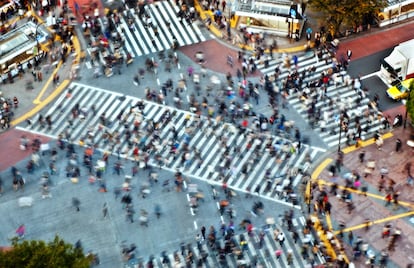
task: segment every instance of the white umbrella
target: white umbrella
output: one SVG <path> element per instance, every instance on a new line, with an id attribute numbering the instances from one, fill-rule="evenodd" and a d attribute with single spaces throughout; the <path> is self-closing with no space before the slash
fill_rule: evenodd
<path id="1" fill-rule="evenodd" d="M 214 75 L 212 76 L 211 76 L 210 80 L 213 84 L 217 84 L 217 85 L 221 84 L 221 80 L 216 76 Z"/>

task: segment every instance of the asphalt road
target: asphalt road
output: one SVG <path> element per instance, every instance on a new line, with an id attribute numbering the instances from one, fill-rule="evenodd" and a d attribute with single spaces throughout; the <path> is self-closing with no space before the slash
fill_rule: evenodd
<path id="1" fill-rule="evenodd" d="M 390 54 L 393 48 L 388 48 L 379 52 L 360 58 L 351 61 L 349 65 L 348 72 L 352 77 L 365 76 L 375 72 L 379 71 L 381 65 L 380 61 L 386 57 Z"/>
<path id="2" fill-rule="evenodd" d="M 365 77 L 362 81 L 364 87 L 368 89 L 369 94 L 371 101 L 377 93 L 380 98 L 379 107 L 382 111 L 384 111 L 395 108 L 403 104 L 399 101 L 395 101 L 389 98 L 386 93 L 388 87 L 380 78 L 378 74 L 373 74 L 380 71 L 381 62 L 380 61 L 389 55 L 393 49 L 393 48 L 388 48 L 381 51 L 365 57 L 356 59 L 355 61 L 351 61 L 349 67 L 348 71 L 351 76 L 356 77 Z"/>
<path id="3" fill-rule="evenodd" d="M 120 249 L 122 242 L 130 243 L 139 242 L 138 251 L 139 256 L 159 255 L 160 251 L 178 249 L 180 242 L 194 242 L 194 237 L 201 225 L 220 227 L 221 218 L 217 210 L 217 204 L 210 194 L 210 185 L 197 181 L 199 189 L 205 193 L 206 200 L 200 204 L 199 214 L 193 216 L 189 208 L 186 193 L 179 193 L 172 191 L 165 193 L 158 184 L 153 187 L 150 195 L 145 199 L 138 196 L 138 188 L 149 175 L 143 171 L 134 180 L 134 205 L 137 211 L 142 208 L 152 212 L 155 203 L 162 203 L 163 216 L 158 220 L 151 214 L 150 226 L 147 228 L 125 221 L 125 214 L 119 201 L 114 199 L 112 193 L 99 193 L 96 185 L 89 185 L 85 169 L 78 184 L 73 184 L 63 175 L 68 161 L 61 152 L 58 168 L 61 174 L 56 177 L 52 189 L 53 199 L 41 200 L 39 186 L 39 175 L 47 169 L 46 164 L 38 168 L 34 174 L 26 174 L 28 183 L 25 191 L 12 192 L 9 181 L 2 201 L 4 205 L 0 207 L 3 215 L 1 243 L 6 244 L 16 225 L 23 223 L 28 224 L 28 238 L 49 240 L 56 232 L 71 243 L 81 238 L 85 248 L 95 250 L 100 254 L 104 267 L 118 267 L 120 263 Z M 201 67 L 184 54 L 178 51 L 179 63 L 171 72 L 165 70 L 157 54 L 151 54 L 146 57 L 155 59 L 160 63 L 157 74 L 147 73 L 139 86 L 134 85 L 133 77 L 145 63 L 145 57 L 136 59 L 132 66 L 122 68 L 121 73 L 109 78 L 104 77 L 94 78 L 92 70 L 82 63 L 79 82 L 128 95 L 144 98 L 146 87 L 158 91 L 161 84 L 171 77 L 175 85 L 182 79 L 186 79 L 188 89 L 180 95 L 184 101 L 194 92 L 195 85 L 193 79 L 186 74 L 189 67 L 195 68 L 195 72 L 201 72 Z M 247 199 L 239 193 L 234 202 L 234 208 L 237 212 L 237 222 L 246 217 L 252 220 L 255 226 L 263 226 L 267 216 L 278 217 L 291 208 L 281 203 L 264 200 L 265 214 L 256 218 L 250 212 L 252 204 L 259 199 Z M 350 69 L 351 75 L 368 74 L 379 69 L 379 60 L 389 54 L 388 49 L 368 57 L 352 61 Z M 109 190 L 119 186 L 123 183 L 123 176 L 113 175 L 111 168 L 117 157 L 111 157 L 109 164 L 109 170 L 106 177 Z M 214 71 L 207 71 L 206 77 L 201 77 L 201 85 L 204 93 L 207 86 L 212 86 L 211 76 L 217 76 L 224 83 L 226 74 Z M 379 80 L 375 76 L 364 80 L 365 85 L 373 92 L 384 93 Z M 35 205 L 31 208 L 19 208 L 16 198 L 28 195 L 35 197 Z M 81 200 L 81 211 L 77 214 L 69 202 L 73 196 Z M 109 207 L 110 220 L 101 219 L 101 207 L 106 201 Z M 285 110 L 287 117 L 293 117 L 300 127 L 308 127 L 300 118 L 289 110 Z M 266 98 L 261 96 L 259 105 L 254 105 L 255 109 L 266 111 Z M 160 180 L 173 177 L 172 172 L 160 171 Z M 387 104 L 381 94 L 381 109 L 386 109 L 394 104 Z M 24 171 L 27 159 L 15 165 Z M 171 93 L 166 99 L 166 104 L 173 105 L 173 97 Z M 131 169 L 131 163 L 125 162 L 125 170 Z M 9 170 L 2 172 L 3 177 L 7 177 Z M 254 77 L 250 79 L 256 84 L 258 78 Z M 219 88 L 216 84 L 214 93 Z M 13 207 L 13 214 L 9 209 Z M 235 69 L 232 74 L 235 77 Z"/>

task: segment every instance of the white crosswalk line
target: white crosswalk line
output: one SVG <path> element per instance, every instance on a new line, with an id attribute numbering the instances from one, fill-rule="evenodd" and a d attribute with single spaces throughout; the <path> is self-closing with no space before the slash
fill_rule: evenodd
<path id="1" fill-rule="evenodd" d="M 139 18 L 134 9 L 126 7 L 126 10 L 119 14 L 119 25 L 116 25 L 113 19 L 109 22 L 115 26 L 115 30 L 121 37 L 124 41 L 123 47 L 119 48 L 121 55 L 125 55 L 128 51 L 132 57 L 140 56 L 171 49 L 175 38 L 179 45 L 183 46 L 206 41 L 206 38 L 196 23 L 189 24 L 185 21 L 181 22 L 177 16 L 178 7 L 173 3 L 165 1 L 151 3 L 145 6 L 145 13 L 149 15 L 157 30 L 157 34 L 155 34 L 154 28 L 150 26 L 145 27 L 143 21 Z M 111 40 L 109 40 L 109 45 L 108 49 L 112 54 L 115 48 Z M 102 33 L 104 30 L 104 20 L 100 19 L 102 27 Z M 101 52 L 99 55 L 102 61 L 105 62 Z"/>
<path id="2" fill-rule="evenodd" d="M 369 98 L 365 96 L 361 98 L 353 88 L 352 85 L 346 85 L 345 80 L 350 78 L 346 71 L 342 70 L 336 74 L 330 75 L 330 81 L 327 87 L 325 99 L 318 91 L 321 91 L 320 86 L 316 86 L 314 90 L 309 87 L 310 83 L 316 82 L 321 79 L 322 74 L 331 74 L 336 67 L 334 63 L 326 63 L 325 60 L 318 60 L 313 54 L 306 52 L 298 56 L 298 61 L 297 72 L 302 81 L 302 88 L 297 90 L 292 88 L 288 90 L 289 94 L 287 98 L 288 102 L 315 130 L 319 135 L 322 141 L 330 148 L 337 146 L 339 137 L 339 129 L 338 122 L 335 122 L 335 117 L 340 115 L 340 109 L 346 110 L 350 117 L 349 130 L 356 130 L 356 124 L 355 119 L 356 115 L 364 113 L 360 108 L 368 109 L 374 120 L 369 125 L 368 132 L 362 131 L 361 138 L 366 139 L 372 137 L 376 131 L 382 130 L 382 126 L 378 116 L 379 112 L 368 106 L 370 102 Z M 256 62 L 259 70 L 264 74 L 272 77 L 277 66 L 280 72 L 277 78 L 278 83 L 286 80 L 289 76 L 294 75 L 295 67 L 291 59 L 291 69 L 286 68 L 284 58 L 276 58 L 270 60 L 267 67 L 261 60 Z M 315 100 L 313 115 L 318 113 L 322 116 L 313 123 L 308 114 L 308 112 L 313 100 Z M 361 123 L 362 129 L 368 126 L 368 121 L 367 117 L 361 116 Z M 307 90 L 308 86 L 310 92 L 309 96 L 301 97 L 303 91 Z M 323 115 L 327 112 L 331 113 L 327 121 L 323 120 Z M 341 143 L 347 143 L 346 133 L 343 133 Z M 334 79 L 336 75 L 343 78 Z M 312 66 L 316 71 L 311 71 Z M 326 131 L 322 131 L 322 125 L 325 130 Z"/>
<path id="3" fill-rule="evenodd" d="M 150 10 L 157 20 L 158 26 L 163 33 L 163 37 L 165 35 L 163 43 L 166 48 L 167 49 L 171 48 L 171 43 L 173 39 L 173 38 L 166 24 L 165 18 L 162 18 L 160 13 L 161 12 L 156 9 L 160 8 L 160 6 L 157 1 L 152 5 L 148 5 Z"/>
<path id="4" fill-rule="evenodd" d="M 252 137 L 248 130 L 244 137 L 237 129 L 230 124 L 222 124 L 215 126 L 213 122 L 207 126 L 207 118 L 201 117 L 202 127 L 197 126 L 195 115 L 189 112 L 181 110 L 113 92 L 73 82 L 69 87 L 48 110 L 53 114 L 53 126 L 51 130 L 41 128 L 39 123 L 35 122 L 27 127 L 27 131 L 42 132 L 56 137 L 62 133 L 69 132 L 70 141 L 76 143 L 80 140 L 97 145 L 100 150 L 113 152 L 121 150 L 131 157 L 129 142 L 123 136 L 127 129 L 132 133 L 135 120 L 141 117 L 141 123 L 139 129 L 141 140 L 135 146 L 146 146 L 150 151 L 151 163 L 155 164 L 153 159 L 157 153 L 170 162 L 162 168 L 173 171 L 179 169 L 187 175 L 214 184 L 222 184 L 222 176 L 226 177 L 228 188 L 245 192 L 253 191 L 256 186 L 264 183 L 266 170 L 271 169 L 272 178 L 287 173 L 289 168 L 302 168 L 305 164 L 308 153 L 311 159 L 318 159 L 323 150 L 303 145 L 302 149 L 294 153 L 282 147 L 290 148 L 290 142 L 274 136 L 266 136 L 261 143 L 257 138 L 251 141 Z M 275 184 L 270 191 L 264 192 L 263 184 L 259 192 L 262 197 L 271 200 L 276 199 L 282 203 L 286 202 L 278 198 L 278 192 L 273 190 Z M 155 142 L 156 147 L 152 148 L 150 144 L 152 138 L 147 131 L 154 124 L 160 127 L 158 134 L 160 140 Z M 88 112 L 84 119 L 72 118 L 72 108 L 79 103 L 79 109 L 85 108 Z M 273 140 L 273 146 L 280 142 L 276 155 L 271 155 L 265 149 L 268 138 Z M 131 114 L 127 116 L 140 100 L 145 105 L 142 116 Z M 227 144 L 231 160 L 229 169 L 225 169 L 225 147 L 222 142 Z M 108 135 L 120 135 L 120 141 L 116 144 L 103 136 Z M 179 144 L 178 151 L 175 157 L 169 152 L 173 143 Z M 187 145 L 189 149 L 190 159 L 182 160 L 184 155 L 183 149 Z M 202 158 L 202 164 L 197 160 L 194 153 L 195 147 L 200 151 Z M 300 182 L 301 178 L 299 173 L 292 180 L 294 187 Z M 167 124 L 163 122 L 164 115 L 168 110 L 170 114 L 170 120 Z M 171 129 L 174 125 L 177 133 L 177 139 L 173 142 Z M 250 167 L 246 174 L 241 174 L 242 166 L 247 163 Z M 100 123 L 101 114 L 105 116 L 106 125 L 102 127 Z M 253 143 L 249 150 L 246 149 L 249 142 Z M 237 146 L 242 153 L 234 153 Z M 73 125 L 69 127 L 68 120 L 73 120 Z M 67 92 L 71 92 L 71 98 L 66 97 Z M 126 120 L 125 122 L 117 120 L 122 112 L 121 120 Z M 95 108 L 95 114 L 92 113 L 92 104 Z M 256 154 L 255 149 L 260 154 L 253 158 Z M 225 136 L 225 141 L 219 140 Z"/>
<path id="5" fill-rule="evenodd" d="M 182 24 L 186 22 L 180 22 L 176 14 L 176 13 L 171 5 L 170 2 L 166 1 L 162 1 L 159 3 L 161 3 L 166 11 L 166 12 L 171 20 L 171 22 L 174 28 L 176 27 L 178 32 L 183 33 L 183 36 L 186 45 L 192 44 L 193 43 L 190 38 L 187 34 L 184 34 L 186 32 Z"/>
<path id="6" fill-rule="evenodd" d="M 149 52 L 147 48 L 144 44 L 143 42 L 137 42 L 134 37 L 134 36 L 131 32 L 127 22 L 125 21 L 124 17 L 121 17 L 120 20 L 121 23 L 125 34 L 126 34 L 127 38 L 128 39 L 124 41 L 128 43 L 134 48 L 135 53 L 140 56 L 145 54 L 149 54 Z M 123 14 L 127 14 L 125 10 Z M 138 45 L 139 43 L 140 47 Z"/>

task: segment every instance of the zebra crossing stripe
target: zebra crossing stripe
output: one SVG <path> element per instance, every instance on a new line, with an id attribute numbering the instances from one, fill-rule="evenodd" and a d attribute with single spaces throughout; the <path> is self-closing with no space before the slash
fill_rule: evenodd
<path id="1" fill-rule="evenodd" d="M 222 124 L 215 126 L 213 122 L 207 126 L 206 120 L 202 117 L 200 121 L 204 123 L 202 127 L 195 126 L 195 115 L 185 111 L 178 110 L 174 108 L 146 101 L 130 96 L 125 96 L 121 94 L 73 82 L 68 88 L 48 110 L 52 117 L 53 125 L 52 129 L 41 128 L 39 122 L 34 122 L 27 130 L 57 137 L 66 131 L 70 134 L 70 141 L 73 142 L 93 136 L 93 142 L 103 151 L 109 151 L 115 153 L 115 148 L 124 154 L 130 150 L 126 141 L 122 141 L 116 148 L 106 142 L 103 136 L 104 132 L 113 133 L 124 133 L 128 125 L 132 127 L 136 114 L 126 116 L 139 100 L 144 102 L 144 109 L 140 129 L 144 129 L 153 122 L 159 122 L 164 113 L 168 110 L 171 114 L 171 121 L 159 130 L 159 135 L 163 144 L 156 144 L 162 157 L 169 160 L 164 169 L 174 172 L 178 169 L 182 171 L 185 176 L 191 177 L 217 185 L 223 183 L 215 180 L 218 176 L 218 170 L 224 167 L 223 157 L 224 147 L 217 137 L 226 136 L 228 145 L 230 149 L 238 146 L 245 149 L 251 137 L 241 135 L 228 124 Z M 291 166 L 301 166 L 306 153 L 311 152 L 311 156 L 316 157 L 320 151 L 310 147 L 291 155 L 290 159 L 286 159 L 287 152 L 283 153 L 284 162 L 275 164 L 275 158 L 265 151 L 260 161 L 253 166 L 246 176 L 238 176 L 242 165 L 249 162 L 257 146 L 261 152 L 265 147 L 265 142 L 255 144 L 242 154 L 234 154 L 231 164 L 231 171 L 233 175 L 226 182 L 231 189 L 247 193 L 253 185 L 262 182 L 266 168 L 272 168 L 272 175 L 279 174 Z M 170 129 L 174 126 L 178 134 L 178 142 L 183 146 L 185 136 L 189 135 L 188 146 L 200 149 L 203 160 L 201 167 L 194 157 L 194 152 L 190 152 L 190 160 L 181 164 L 181 156 L 176 158 L 170 154 L 169 145 L 165 144 L 171 137 Z M 78 104 L 81 110 L 87 109 L 88 113 L 84 119 L 72 119 L 72 109 Z M 278 198 L 275 191 L 264 193 L 262 188 L 260 192 L 262 197 L 274 201 Z M 109 123 L 100 127 L 99 121 L 102 114 Z M 96 114 L 91 114 L 92 104 L 96 107 Z M 282 204 L 292 206 L 291 204 L 282 200 L 276 201 Z M 118 122 L 117 118 L 122 112 L 123 122 Z M 151 140 L 146 137 L 143 141 L 147 146 Z M 149 164 L 158 165 L 152 158 Z M 279 138 L 273 138 L 273 144 L 277 143 Z M 68 119 L 73 121 L 73 125 L 67 124 Z M 214 133 L 205 133 L 212 132 L 214 127 Z M 301 178 L 296 178 L 299 182 Z"/>
<path id="2" fill-rule="evenodd" d="M 173 40 L 167 36 L 168 31 L 165 30 L 165 25 L 161 19 L 161 22 L 159 16 L 158 12 L 153 12 L 152 7 L 155 5 L 147 5 L 146 4 L 145 9 L 148 13 L 151 13 L 151 15 L 150 15 L 153 21 L 155 22 L 158 34 L 157 38 L 162 40 L 161 41 L 162 45 L 165 49 L 169 49 L 171 46 L 169 42 L 169 40 Z M 152 29 L 150 30 L 153 32 L 153 36 L 155 36 L 155 34 Z"/>
<path id="3" fill-rule="evenodd" d="M 123 29 L 123 23 L 124 22 L 120 21 L 120 25 L 116 25 L 116 24 L 113 20 L 116 30 L 121 37 L 121 39 L 125 41 L 124 44 L 128 52 L 131 56 L 133 58 L 135 58 L 135 53 L 130 44 L 130 42 L 127 42 L 126 37 L 122 29 Z M 141 56 L 140 49 L 135 45 L 137 44 L 133 43 L 137 56 Z"/>
<path id="4" fill-rule="evenodd" d="M 159 2 L 155 2 L 154 4 L 150 5 L 148 5 L 148 9 L 151 11 L 152 17 L 155 17 L 157 21 L 157 26 L 158 24 L 159 31 L 161 31 L 165 37 L 163 38 L 164 42 L 164 45 L 166 49 L 170 49 L 171 47 L 171 43 L 173 39 L 173 37 L 170 32 L 170 31 L 165 22 L 165 18 L 161 18 L 159 9 L 160 7 Z"/>
<path id="5" fill-rule="evenodd" d="M 326 96 L 332 100 L 336 101 L 340 101 L 351 117 L 355 115 L 362 114 L 367 107 L 368 109 L 369 100 L 367 97 L 363 97 L 358 105 L 356 101 L 360 98 L 354 89 L 345 81 L 350 78 L 346 71 L 341 71 L 338 73 L 346 78 L 334 79 L 333 84 L 328 84 Z M 330 148 L 337 146 L 337 142 L 339 137 L 339 128 L 338 123 L 333 115 L 340 113 L 338 107 L 332 111 L 326 99 L 316 102 L 315 108 L 320 110 L 321 114 L 328 112 L 331 113 L 323 128 L 327 130 L 321 132 L 320 125 L 316 124 L 315 129 L 322 141 Z M 303 84 L 305 84 L 320 79 L 320 73 L 328 71 L 333 65 L 327 64 L 324 59 L 320 60 L 308 53 L 299 56 L 297 73 L 301 74 L 305 70 L 307 73 L 303 80 Z M 301 93 L 292 90 L 287 98 L 290 105 L 309 123 L 308 112 L 311 99 L 302 101 L 300 99 Z M 372 122 L 368 122 L 368 118 L 362 117 L 360 121 L 362 129 L 369 127 L 368 133 L 363 130 L 362 139 L 366 139 L 372 135 L 377 131 L 382 129 L 382 125 L 379 118 L 375 114 L 377 112 L 374 108 L 369 111 L 374 114 L 373 118 Z M 270 60 L 269 66 L 265 68 L 264 64 L 259 63 L 258 67 L 261 72 L 265 74 L 273 75 L 273 67 L 280 66 L 281 73 L 278 77 L 279 81 L 285 79 L 291 72 L 284 67 L 284 58 Z M 309 73 L 308 71 L 311 66 L 317 68 L 315 72 Z M 351 130 L 356 124 L 352 119 L 349 125 Z M 341 143 L 345 143 L 347 139 L 345 136 Z M 311 95 L 321 94 L 314 91 Z"/>
<path id="6" fill-rule="evenodd" d="M 153 53 L 157 51 L 157 50 L 152 43 L 146 42 L 144 41 L 149 41 L 153 39 L 147 34 L 147 30 L 143 24 L 142 25 L 142 21 L 135 12 L 134 9 L 130 9 L 129 11 L 133 17 L 134 19 L 134 26 L 136 30 L 136 31 L 132 32 L 135 34 L 136 40 L 144 45 L 145 44 L 148 49 Z M 141 36 L 138 35 L 141 34 Z"/>
<path id="7" fill-rule="evenodd" d="M 192 22 L 189 23 L 185 20 L 181 20 L 181 25 L 183 30 L 185 30 L 192 40 L 193 43 L 198 43 L 199 41 L 194 33 L 193 26 Z M 180 8 L 178 6 L 169 4 L 171 5 L 167 5 L 172 11 L 176 14 L 178 13 Z"/>
<path id="8" fill-rule="evenodd" d="M 181 36 L 182 36 L 184 40 L 183 45 L 193 44 L 192 43 L 192 42 L 188 35 L 187 35 L 185 30 L 183 29 L 182 25 L 168 1 L 162 1 L 158 4 L 164 7 L 161 9 L 159 9 L 163 12 L 163 16 L 168 17 L 170 22 L 173 27 L 174 31 L 176 28 L 178 32 L 176 35 L 182 33 Z"/>
<path id="9" fill-rule="evenodd" d="M 180 46 L 184 46 L 187 44 L 187 40 L 182 40 L 187 36 L 181 34 L 177 32 L 176 27 L 176 23 L 173 18 L 177 18 L 176 17 L 175 15 L 172 19 L 164 8 L 164 4 L 162 4 L 166 1 L 162 1 L 160 2 L 156 2 L 157 7 L 161 14 L 165 21 L 166 20 L 168 24 L 169 22 L 169 29 L 171 29 L 173 37 L 172 35 L 173 40 L 175 38 L 179 44 Z M 185 32 L 180 32 L 183 33 Z"/>
<path id="10" fill-rule="evenodd" d="M 129 40 L 133 47 L 134 47 L 136 53 L 140 56 L 145 54 L 149 54 L 149 52 L 147 48 L 143 42 L 140 42 L 134 38 L 136 37 L 131 33 L 128 23 L 125 21 L 124 16 L 121 16 L 120 19 L 121 26 L 124 32 L 125 33 L 126 33 L 127 41 Z M 123 14 L 126 16 L 127 12 L 125 10 Z M 135 30 L 135 25 L 134 28 Z"/>

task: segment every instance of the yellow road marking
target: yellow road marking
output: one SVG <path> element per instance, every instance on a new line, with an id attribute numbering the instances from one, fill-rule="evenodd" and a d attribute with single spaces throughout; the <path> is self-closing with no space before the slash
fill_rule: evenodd
<path id="1" fill-rule="evenodd" d="M 37 105 L 31 110 L 27 113 L 18 118 L 14 119 L 11 123 L 12 127 L 28 119 L 37 113 L 43 108 L 64 90 L 70 82 L 70 80 L 66 79 L 48 96 L 45 100 L 41 102 Z"/>
<path id="2" fill-rule="evenodd" d="M 42 98 L 44 94 L 47 90 L 55 75 L 59 70 L 62 64 L 62 61 L 60 61 L 54 70 L 49 78 L 46 82 L 44 86 L 39 93 L 36 98 L 33 102 L 35 104 L 40 104 L 41 102 L 41 98 Z"/>
<path id="3" fill-rule="evenodd" d="M 395 215 L 394 215 L 369 222 L 369 226 L 390 221 L 397 219 L 402 218 L 409 216 L 414 215 L 414 211 L 411 211 L 403 213 Z M 367 223 L 357 225 L 343 229 L 343 232 L 347 232 L 359 229 L 365 228 L 367 226 Z M 335 234 L 338 234 L 339 232 L 340 231 L 336 231 Z"/>
<path id="4" fill-rule="evenodd" d="M 329 214 L 327 214 L 325 218 L 326 218 L 326 222 L 328 226 L 328 230 L 333 230 L 332 225 L 332 223 L 331 218 Z M 341 254 L 343 257 L 346 263 L 350 263 L 350 262 L 347 256 L 345 251 L 344 250 L 340 250 Z M 336 236 L 339 232 L 337 231 L 335 232 L 334 233 L 334 238 L 336 243 L 340 243 L 336 237 Z"/>
<path id="5" fill-rule="evenodd" d="M 315 169 L 312 173 L 311 176 L 312 179 L 317 179 L 322 171 L 334 160 L 332 158 L 328 158 L 326 159 L 319 165 Z"/>
<path id="6" fill-rule="evenodd" d="M 364 195 L 377 199 L 384 200 L 385 198 L 385 196 L 368 192 L 364 192 L 360 190 L 358 190 L 351 188 L 346 187 L 341 185 L 337 185 L 338 189 L 344 190 L 345 189 L 350 192 L 357 194 Z M 414 208 L 414 204 L 404 201 L 400 201 L 399 199 L 398 204 L 401 206 L 407 207 Z M 318 183 L 328 185 L 328 186 L 333 185 L 333 183 L 321 179 L 317 179 Z"/>
<path id="7" fill-rule="evenodd" d="M 195 7 L 199 14 L 203 22 L 208 18 L 210 18 L 212 21 L 210 25 L 211 26 L 206 26 L 210 32 L 214 33 L 212 34 L 220 38 L 222 38 L 222 32 L 213 25 L 213 21 L 214 21 L 211 14 L 210 15 L 209 11 L 204 11 L 197 1 L 195 1 Z"/>
<path id="8" fill-rule="evenodd" d="M 342 152 L 346 154 L 354 151 L 360 148 L 365 147 L 366 147 L 375 143 L 374 137 L 365 141 L 360 142 L 360 146 L 358 147 L 354 146 L 356 145 L 345 147 L 347 148 L 342 149 Z M 393 133 L 389 132 L 381 136 L 383 138 L 381 139 L 386 139 L 390 138 L 394 136 Z"/>
<path id="9" fill-rule="evenodd" d="M 37 113 L 42 109 L 61 93 L 68 85 L 71 81 L 68 79 L 63 80 L 61 84 L 48 96 L 42 101 L 41 98 L 45 92 L 53 76 L 58 70 L 61 66 L 61 62 L 59 62 L 58 67 L 54 70 L 53 74 L 49 79 L 46 84 L 41 90 L 38 96 L 33 102 L 36 106 L 31 110 L 27 113 L 18 118 L 14 119 L 11 123 L 11 126 L 14 126 L 28 119 L 33 116 Z M 80 44 L 78 38 L 74 35 L 73 42 L 76 52 L 76 56 L 73 63 L 79 64 L 81 56 L 81 49 Z"/>

